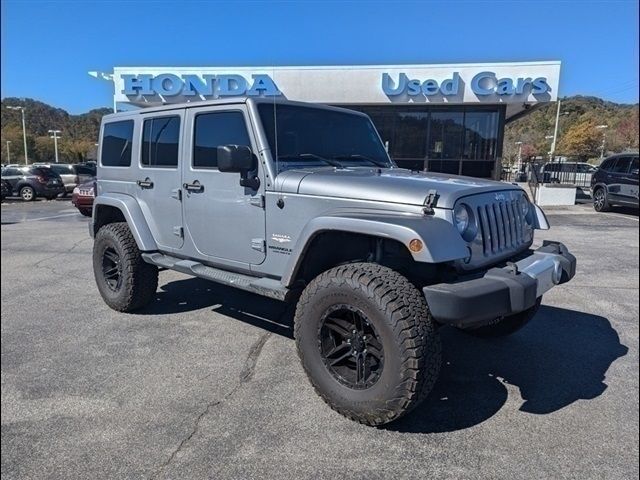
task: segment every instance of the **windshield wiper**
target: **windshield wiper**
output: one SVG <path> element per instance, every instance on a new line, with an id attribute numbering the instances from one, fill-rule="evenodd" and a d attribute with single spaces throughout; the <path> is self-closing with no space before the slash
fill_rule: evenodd
<path id="1" fill-rule="evenodd" d="M 305 159 L 313 159 L 321 161 L 335 167 L 341 168 L 344 166 L 340 162 L 334 159 L 330 159 L 311 153 L 302 153 L 298 154 L 291 154 L 278 156 L 278 160 L 288 160 L 300 158 Z"/>
<path id="2" fill-rule="evenodd" d="M 390 166 L 388 163 L 377 160 L 365 155 L 357 154 L 346 154 L 342 155 L 338 155 L 333 157 L 335 159 L 360 159 L 368 161 L 376 166 L 384 168 L 389 168 Z"/>

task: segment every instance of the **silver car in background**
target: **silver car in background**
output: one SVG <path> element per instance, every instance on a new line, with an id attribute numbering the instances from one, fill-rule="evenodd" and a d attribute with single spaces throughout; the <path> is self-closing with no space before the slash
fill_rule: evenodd
<path id="1" fill-rule="evenodd" d="M 71 193 L 75 187 L 91 180 L 95 175 L 96 171 L 95 166 L 87 165 L 68 164 L 58 163 L 36 163 L 37 166 L 45 166 L 49 168 L 59 175 L 62 179 L 65 189 L 64 195 Z"/>

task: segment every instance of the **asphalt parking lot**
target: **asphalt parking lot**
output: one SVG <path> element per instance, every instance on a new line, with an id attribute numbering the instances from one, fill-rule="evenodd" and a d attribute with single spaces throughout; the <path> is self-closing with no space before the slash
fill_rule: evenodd
<path id="1" fill-rule="evenodd" d="M 549 237 L 566 243 L 579 260 L 577 278 L 545 296 L 542 309 L 533 322 L 512 337 L 499 340 L 476 340 L 450 328 L 441 329 L 445 362 L 441 378 L 429 399 L 406 418 L 379 430 L 356 424 L 331 411 L 311 389 L 298 361 L 290 327 L 291 310 L 280 303 L 168 271 L 162 272 L 156 303 L 138 315 L 119 314 L 106 307 L 94 286 L 87 222 L 66 200 L 28 204 L 17 201 L 2 205 L 1 302 L 2 478 L 294 478 L 638 478 L 638 321 L 639 253 L 637 212 L 597 214 L 587 205 L 547 210 L 553 230 L 539 233 L 535 244 Z"/>

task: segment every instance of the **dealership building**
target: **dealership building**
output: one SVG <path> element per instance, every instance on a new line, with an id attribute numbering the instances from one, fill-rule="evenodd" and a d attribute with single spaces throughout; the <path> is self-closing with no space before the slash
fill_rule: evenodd
<path id="1" fill-rule="evenodd" d="M 560 61 L 506 63 L 411 65 L 261 67 L 116 67 L 112 74 L 91 74 L 114 81 L 114 108 L 123 109 L 167 103 L 190 102 L 236 96 L 263 96 L 340 106 L 364 112 L 371 117 L 390 153 L 400 167 L 489 178 L 500 176 L 504 124 L 520 117 L 539 105 L 557 100 L 560 69 Z"/>

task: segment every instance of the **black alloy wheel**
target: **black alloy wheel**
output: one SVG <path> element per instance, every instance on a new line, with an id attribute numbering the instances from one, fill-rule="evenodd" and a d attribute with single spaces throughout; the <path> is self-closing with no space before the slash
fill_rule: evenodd
<path id="1" fill-rule="evenodd" d="M 327 309 L 322 318 L 319 338 L 322 358 L 327 368 L 337 381 L 348 387 L 354 389 L 367 389 L 376 383 L 380 377 L 384 366 L 384 353 L 381 339 L 375 329 L 366 316 L 360 309 L 347 304 L 338 304 Z"/>
<path id="2" fill-rule="evenodd" d="M 113 247 L 108 247 L 103 251 L 102 266 L 102 271 L 106 284 L 112 291 L 117 292 L 122 285 L 122 266 L 120 257 L 117 251 Z"/>

